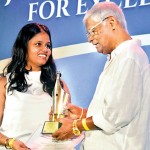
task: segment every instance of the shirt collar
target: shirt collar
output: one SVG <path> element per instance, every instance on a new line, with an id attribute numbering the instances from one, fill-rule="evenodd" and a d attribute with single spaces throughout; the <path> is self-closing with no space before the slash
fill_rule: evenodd
<path id="1" fill-rule="evenodd" d="M 136 44 L 140 46 L 141 46 L 141 41 L 137 39 L 130 39 L 132 40 L 128 40 L 123 42 L 114 49 L 111 53 L 112 54 L 107 54 L 107 61 L 109 61 L 113 59 L 114 57 L 121 53 L 122 47 L 126 47 L 127 46 L 131 44 L 132 42 L 132 44 Z M 123 49 L 124 49 L 125 48 L 123 48 Z"/>

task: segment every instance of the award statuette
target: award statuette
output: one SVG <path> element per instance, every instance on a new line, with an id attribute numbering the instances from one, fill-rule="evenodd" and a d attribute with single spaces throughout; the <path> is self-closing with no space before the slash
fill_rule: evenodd
<path id="1" fill-rule="evenodd" d="M 60 79 L 61 75 L 58 71 L 55 84 L 54 89 L 52 95 L 53 100 L 52 111 L 53 109 L 52 120 L 50 121 L 45 121 L 42 131 L 42 134 L 49 134 L 53 133 L 59 129 L 61 125 L 62 124 L 57 121 L 58 118 L 63 118 L 65 115 L 65 108 L 64 108 L 69 99 L 69 94 L 65 92 L 63 88 L 62 87 Z"/>

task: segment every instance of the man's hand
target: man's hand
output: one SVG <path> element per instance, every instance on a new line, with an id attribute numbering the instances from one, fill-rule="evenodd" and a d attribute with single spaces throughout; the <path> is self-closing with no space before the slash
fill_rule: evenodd
<path id="1" fill-rule="evenodd" d="M 56 132 L 52 134 L 52 137 L 56 140 L 64 140 L 71 139 L 75 136 L 74 135 L 72 131 L 73 131 L 72 127 L 73 129 L 73 120 L 71 119 L 65 118 L 61 118 L 57 120 L 61 123 L 62 123 L 62 125 Z"/>
<path id="2" fill-rule="evenodd" d="M 67 118 L 75 120 L 75 119 L 79 119 L 80 117 L 80 119 L 84 116 L 86 116 L 86 110 L 82 110 L 83 108 L 77 106 L 70 103 L 67 103 L 66 108 L 67 112 L 66 110 L 66 116 Z"/>

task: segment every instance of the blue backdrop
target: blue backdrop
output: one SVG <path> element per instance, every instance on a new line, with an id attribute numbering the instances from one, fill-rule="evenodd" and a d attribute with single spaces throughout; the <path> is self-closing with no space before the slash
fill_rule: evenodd
<path id="1" fill-rule="evenodd" d="M 80 44 L 87 42 L 87 39 L 85 35 L 85 28 L 82 22 L 85 12 L 96 2 L 105 0 L 39 0 L 1 0 L 0 5 L 0 60 L 4 60 L 11 56 L 11 48 L 14 41 L 20 28 L 26 24 L 30 22 L 35 22 L 42 23 L 47 25 L 51 31 L 53 46 L 54 48 L 63 47 L 71 45 Z M 93 51 L 93 53 L 84 52 L 84 54 L 76 54 L 72 53 L 72 55 L 68 57 L 59 58 L 55 59 L 56 64 L 58 69 L 62 73 L 62 77 L 65 81 L 69 87 L 73 103 L 84 107 L 88 107 L 93 95 L 99 75 L 103 68 L 104 64 L 106 60 L 106 56 Z M 125 14 L 128 26 L 129 33 L 133 36 L 140 36 L 143 43 L 143 47 L 149 58 L 150 58 L 150 21 L 149 17 L 150 11 L 150 0 L 112 0 L 122 8 Z M 63 54 L 69 52 L 64 50 Z"/>

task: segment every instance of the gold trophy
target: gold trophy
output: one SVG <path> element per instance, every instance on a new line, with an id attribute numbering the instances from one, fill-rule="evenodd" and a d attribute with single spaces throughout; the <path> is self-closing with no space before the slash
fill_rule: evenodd
<path id="1" fill-rule="evenodd" d="M 57 72 L 57 75 L 55 84 L 54 89 L 52 94 L 53 102 L 52 109 L 53 113 L 52 116 L 52 120 L 50 121 L 45 121 L 44 124 L 42 131 L 42 134 L 51 134 L 58 130 L 61 126 L 61 123 L 56 120 L 59 118 L 63 118 L 65 115 L 65 106 L 68 101 L 69 101 L 69 97 L 70 95 L 63 90 L 65 89 L 63 89 L 60 81 L 61 73 Z"/>

